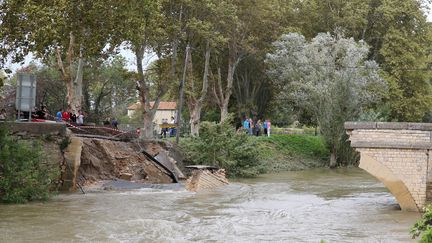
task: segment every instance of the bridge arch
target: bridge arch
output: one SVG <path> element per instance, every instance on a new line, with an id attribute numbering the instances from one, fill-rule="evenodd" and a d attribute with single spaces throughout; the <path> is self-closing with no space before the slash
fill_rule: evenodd
<path id="1" fill-rule="evenodd" d="M 359 167 L 363 169 L 381 181 L 397 200 L 402 210 L 411 211 L 419 211 L 419 210 L 410 192 L 403 181 L 389 169 L 385 166 L 377 161 L 372 157 L 362 152 Z"/>
<path id="2" fill-rule="evenodd" d="M 345 126 L 351 142 L 351 146 L 360 152 L 360 167 L 381 181 L 396 198 L 402 210 L 411 211 L 422 211 L 425 206 L 432 200 L 432 163 L 429 155 L 432 148 L 432 124 L 416 123 L 392 123 L 370 122 L 346 122 Z"/>

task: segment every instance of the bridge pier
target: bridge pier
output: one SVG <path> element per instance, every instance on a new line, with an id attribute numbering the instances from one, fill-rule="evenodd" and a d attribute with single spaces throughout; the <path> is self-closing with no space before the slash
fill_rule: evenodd
<path id="1" fill-rule="evenodd" d="M 432 124 L 420 123 L 392 123 L 370 122 L 346 122 L 345 126 L 351 142 L 351 146 L 359 152 L 361 157 L 359 167 L 365 170 L 374 176 L 382 182 L 396 198 L 402 210 L 411 211 L 422 211 L 425 206 L 432 201 L 432 165 L 430 155 L 430 151 L 432 148 Z"/>

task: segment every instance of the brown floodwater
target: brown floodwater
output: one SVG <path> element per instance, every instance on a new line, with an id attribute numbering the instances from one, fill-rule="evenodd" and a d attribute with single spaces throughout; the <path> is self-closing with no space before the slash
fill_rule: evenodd
<path id="1" fill-rule="evenodd" d="M 408 230 L 421 215 L 417 213 L 403 212 L 399 210 L 395 199 L 380 182 L 360 169 L 344 169 L 336 170 L 318 169 L 314 170 L 263 175 L 257 178 L 237 180 L 228 186 L 214 191 L 195 193 L 188 192 L 177 186 L 156 186 L 149 188 L 132 190 L 97 192 L 82 194 L 60 194 L 47 203 L 33 203 L 22 205 L 0 205 L 0 242 L 195 242 L 319 242 L 323 239 L 327 242 L 412 242 Z"/>

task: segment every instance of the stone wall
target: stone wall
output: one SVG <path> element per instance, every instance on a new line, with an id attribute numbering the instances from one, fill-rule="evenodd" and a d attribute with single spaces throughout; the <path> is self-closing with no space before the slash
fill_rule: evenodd
<path id="1" fill-rule="evenodd" d="M 428 150 L 408 149 L 391 149 L 361 148 L 356 150 L 361 153 L 361 156 L 368 155 L 386 167 L 398 178 L 403 182 L 410 192 L 412 197 L 416 204 L 418 209 L 422 209 L 425 205 L 426 201 L 426 193 L 428 169 Z"/>
<path id="2" fill-rule="evenodd" d="M 360 166 L 379 179 L 384 183 L 395 196 L 403 209 L 412 210 L 421 210 L 432 198 L 431 186 L 432 182 L 432 176 L 429 152 L 432 147 L 432 124 L 412 123 L 356 123 L 346 123 L 345 126 L 350 137 L 351 146 L 361 153 L 361 157 Z M 414 209 L 410 203 L 410 199 L 414 201 L 416 205 Z M 406 187 L 407 191 L 404 191 L 402 187 Z"/>

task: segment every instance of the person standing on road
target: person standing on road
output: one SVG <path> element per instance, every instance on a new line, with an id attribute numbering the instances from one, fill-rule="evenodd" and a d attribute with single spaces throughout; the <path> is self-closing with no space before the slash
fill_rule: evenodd
<path id="1" fill-rule="evenodd" d="M 258 120 L 255 124 L 254 128 L 255 134 L 255 136 L 260 136 L 261 124 L 261 120 Z"/>
<path id="2" fill-rule="evenodd" d="M 78 112 L 78 116 L 76 120 L 76 123 L 78 126 L 82 126 L 84 123 L 84 116 L 81 110 L 79 111 Z"/>
<path id="3" fill-rule="evenodd" d="M 70 122 L 70 118 L 69 111 L 67 111 L 65 110 L 62 114 L 62 119 L 63 121 Z"/>
<path id="4" fill-rule="evenodd" d="M 253 118 L 249 118 L 249 122 L 248 120 L 249 124 L 249 127 L 248 132 L 251 137 L 253 135 L 254 123 L 252 119 Z"/>
<path id="5" fill-rule="evenodd" d="M 247 134 L 249 133 L 250 124 L 249 123 L 249 119 L 246 117 L 243 123 L 243 127 Z"/>
<path id="6" fill-rule="evenodd" d="M 118 122 L 116 118 L 113 119 L 111 124 L 114 129 L 118 129 Z"/>
<path id="7" fill-rule="evenodd" d="M 176 135 L 176 129 L 175 127 L 176 121 L 173 115 L 171 118 L 171 123 L 170 121 L 171 127 L 169 129 L 169 133 L 170 137 L 172 137 Z"/>
<path id="8" fill-rule="evenodd" d="M 62 108 L 60 109 L 59 110 L 56 114 L 56 118 L 57 122 L 62 122 L 62 116 L 63 118 L 62 113 L 63 109 Z"/>
<path id="9" fill-rule="evenodd" d="M 263 135 L 266 136 L 267 136 L 268 132 L 267 127 L 268 129 L 268 120 L 264 119 L 263 126 L 262 125 L 263 129 Z"/>
<path id="10" fill-rule="evenodd" d="M 267 122 L 267 136 L 270 137 L 270 132 L 271 124 L 270 119 L 267 119 L 266 124 Z"/>

